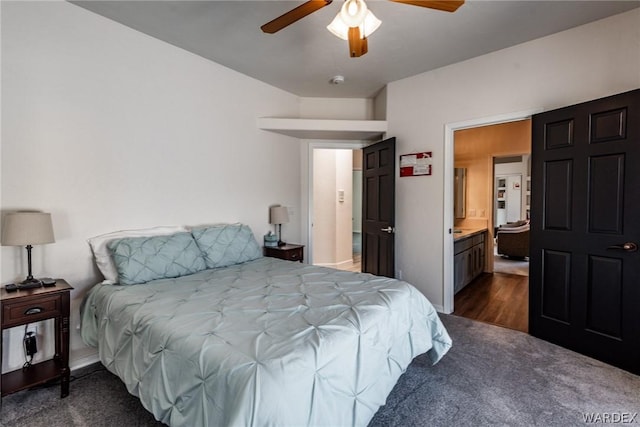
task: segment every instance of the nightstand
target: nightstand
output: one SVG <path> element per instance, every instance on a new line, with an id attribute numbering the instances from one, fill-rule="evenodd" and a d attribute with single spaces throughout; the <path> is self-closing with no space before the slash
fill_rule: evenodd
<path id="1" fill-rule="evenodd" d="M 68 397 L 70 376 L 69 363 L 69 328 L 70 306 L 70 292 L 73 288 L 64 280 L 57 278 L 55 286 L 6 292 L 3 285 L 0 291 L 1 323 L 1 330 L 55 318 L 55 353 L 53 359 L 36 363 L 25 369 L 19 369 L 1 375 L 1 396 L 3 396 L 57 379 L 61 381 L 61 397 Z M 2 344 L 0 339 L 0 367 L 2 360 Z"/>
<path id="2" fill-rule="evenodd" d="M 303 262 L 304 256 L 304 245 L 290 244 L 284 244 L 286 245 L 275 247 L 264 247 L 265 256 L 278 258 L 281 259 L 286 260 Z"/>

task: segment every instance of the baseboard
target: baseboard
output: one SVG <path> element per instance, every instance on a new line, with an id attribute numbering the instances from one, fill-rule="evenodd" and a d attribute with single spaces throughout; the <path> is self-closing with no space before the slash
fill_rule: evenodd
<path id="1" fill-rule="evenodd" d="M 353 258 L 340 262 L 339 262 L 334 265 L 338 266 L 349 265 L 353 264 Z"/>
<path id="2" fill-rule="evenodd" d="M 353 259 L 349 259 L 344 261 L 336 263 L 314 263 L 314 265 L 319 266 L 333 268 L 337 268 L 340 266 L 353 264 Z"/>
<path id="3" fill-rule="evenodd" d="M 96 350 L 92 349 L 94 351 L 88 352 L 85 350 L 81 352 L 86 354 L 75 357 L 71 357 L 70 364 L 70 369 L 71 371 L 85 367 L 95 363 L 99 362 L 99 356 Z"/>
<path id="4" fill-rule="evenodd" d="M 438 313 L 449 314 L 451 314 L 451 312 L 447 312 L 442 305 L 440 305 L 432 304 L 434 308 L 435 308 Z"/>

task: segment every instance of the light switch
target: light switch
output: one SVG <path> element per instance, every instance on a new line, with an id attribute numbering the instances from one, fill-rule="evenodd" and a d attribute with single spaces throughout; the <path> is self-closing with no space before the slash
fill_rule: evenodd
<path id="1" fill-rule="evenodd" d="M 344 190 L 340 189 L 338 191 L 338 201 L 341 203 L 345 202 L 344 201 Z"/>

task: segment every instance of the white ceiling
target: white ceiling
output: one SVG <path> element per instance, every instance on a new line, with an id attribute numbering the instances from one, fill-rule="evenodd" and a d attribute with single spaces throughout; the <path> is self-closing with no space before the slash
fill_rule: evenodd
<path id="1" fill-rule="evenodd" d="M 275 34 L 262 34 L 261 25 L 299 5 L 302 1 L 111 1 L 73 1 L 73 3 L 147 34 L 299 96 L 316 97 L 371 98 L 389 82 L 465 60 L 639 7 L 640 0 L 612 1 L 527 1 L 523 0 L 501 1 L 469 0 L 453 14 L 381 0 L 367 0 L 369 7 L 382 22 L 381 26 L 369 39 L 369 53 L 359 58 L 349 58 L 346 42 L 330 34 L 326 29 L 343 2 L 338 0 Z M 344 75 L 346 81 L 340 85 L 331 85 L 328 80 L 335 75 Z"/>

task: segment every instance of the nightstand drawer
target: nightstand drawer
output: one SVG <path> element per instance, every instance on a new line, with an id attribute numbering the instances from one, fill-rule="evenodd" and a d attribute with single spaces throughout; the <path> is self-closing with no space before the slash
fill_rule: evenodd
<path id="1" fill-rule="evenodd" d="M 53 296 L 45 296 L 38 298 L 32 298 L 27 301 L 17 301 L 13 303 L 7 302 L 3 303 L 2 323 L 4 329 L 16 325 L 24 324 L 26 322 L 30 323 L 61 315 L 61 295 L 55 295 Z"/>
<path id="2" fill-rule="evenodd" d="M 286 245 L 275 247 L 265 247 L 264 250 L 265 255 L 269 257 L 273 257 L 285 260 L 302 262 L 304 258 L 304 246 L 295 244 L 284 244 Z"/>
<path id="3" fill-rule="evenodd" d="M 292 250 L 288 251 L 284 254 L 284 259 L 294 261 L 298 261 L 302 259 L 303 257 L 303 252 L 302 248 Z"/>

